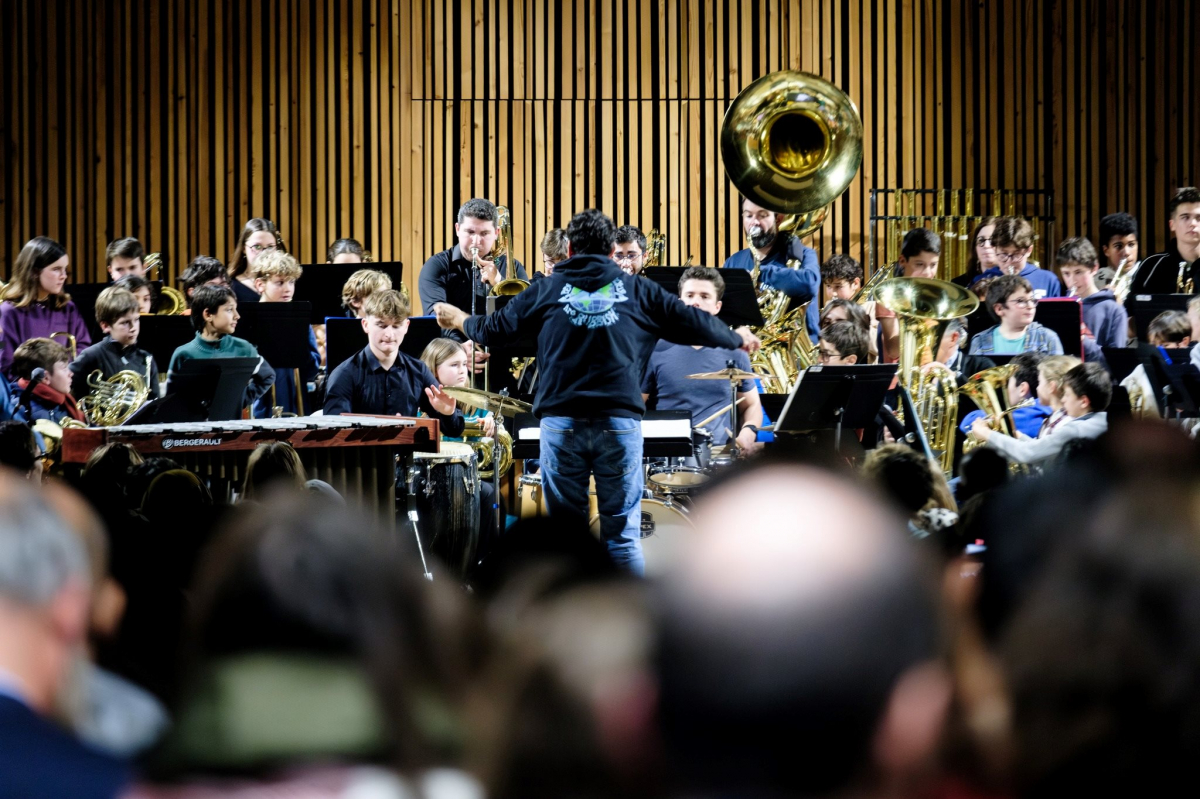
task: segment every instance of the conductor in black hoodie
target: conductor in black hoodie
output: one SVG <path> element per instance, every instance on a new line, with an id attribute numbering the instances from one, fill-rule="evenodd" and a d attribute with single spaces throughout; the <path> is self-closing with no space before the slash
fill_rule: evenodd
<path id="1" fill-rule="evenodd" d="M 645 411 L 640 382 L 657 341 L 756 351 L 761 343 L 747 328 L 730 329 L 706 312 L 689 306 L 653 282 L 626 275 L 612 259 L 617 231 L 612 220 L 594 208 L 575 215 L 567 229 L 568 259 L 556 265 L 552 275 L 536 282 L 492 316 L 473 316 L 442 302 L 432 308 L 442 328 L 463 331 L 470 340 L 489 345 L 519 336 L 535 335 L 540 376 L 533 409 L 540 422 L 540 453 L 544 494 L 550 515 L 587 523 L 589 475 L 595 478 L 602 537 L 614 562 L 638 574 L 644 572 L 640 540 L 640 505 L 644 483 L 640 421 Z"/>

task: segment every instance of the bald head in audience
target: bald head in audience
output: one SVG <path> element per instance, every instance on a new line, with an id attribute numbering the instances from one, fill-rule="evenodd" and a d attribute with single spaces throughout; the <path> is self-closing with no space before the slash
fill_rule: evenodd
<path id="1" fill-rule="evenodd" d="M 830 473 L 795 465 L 763 466 L 712 491 L 696 507 L 697 532 L 680 568 L 664 588 L 659 635 L 661 721 L 677 793 L 693 796 L 736 794 L 740 796 L 837 795 L 850 791 L 895 793 L 928 767 L 949 700 L 949 678 L 939 661 L 940 631 L 936 584 L 932 572 L 908 540 L 903 523 L 866 491 Z"/>

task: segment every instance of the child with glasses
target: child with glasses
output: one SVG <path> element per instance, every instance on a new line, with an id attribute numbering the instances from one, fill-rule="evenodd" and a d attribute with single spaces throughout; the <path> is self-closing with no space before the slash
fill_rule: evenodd
<path id="1" fill-rule="evenodd" d="M 1005 275 L 995 279 L 988 288 L 986 306 L 998 324 L 974 336 L 970 345 L 969 353 L 973 355 L 1015 355 L 1027 352 L 1039 352 L 1052 355 L 1064 354 L 1061 341 L 1055 332 L 1034 321 L 1038 299 L 1029 280 L 1019 275 Z"/>
<path id="2" fill-rule="evenodd" d="M 284 253 L 288 251 L 276 226 L 272 221 L 264 218 L 253 218 L 247 222 L 240 236 L 234 252 L 228 263 L 229 284 L 239 302 L 257 302 L 260 298 L 260 292 L 256 289 L 254 279 L 250 270 L 257 259 L 266 253 L 278 250 Z"/>
<path id="3" fill-rule="evenodd" d="M 1032 227 L 1028 220 L 1018 217 L 1003 217 L 997 220 L 992 236 L 993 255 L 996 266 L 981 273 L 980 279 L 1010 275 L 1020 276 L 1030 283 L 1035 298 L 1062 297 L 1062 288 L 1058 276 L 1028 261 L 1035 239 Z"/>

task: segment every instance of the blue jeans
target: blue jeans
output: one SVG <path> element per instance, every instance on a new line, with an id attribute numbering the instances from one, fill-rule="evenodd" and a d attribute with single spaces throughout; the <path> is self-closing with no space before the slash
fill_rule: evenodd
<path id="1" fill-rule="evenodd" d="M 642 462 L 643 443 L 638 419 L 616 417 L 598 420 L 563 417 L 544 417 L 540 423 L 540 454 L 543 492 L 550 516 L 575 520 L 585 529 L 589 522 L 587 518 L 589 475 L 595 474 L 601 537 L 615 563 L 639 575 L 643 573 L 643 559 L 640 541 L 641 502 L 644 485 Z"/>

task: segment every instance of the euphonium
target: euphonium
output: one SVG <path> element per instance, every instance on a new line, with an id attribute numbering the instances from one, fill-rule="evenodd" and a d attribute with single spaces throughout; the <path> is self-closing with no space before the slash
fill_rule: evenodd
<path id="1" fill-rule="evenodd" d="M 924 278 L 891 278 L 874 287 L 872 297 L 896 314 L 900 335 L 899 382 L 908 390 L 931 449 L 936 451 L 944 472 L 952 468 L 954 449 L 954 429 L 957 423 L 957 404 L 956 381 L 952 372 L 934 359 L 949 320 L 969 315 L 977 309 L 979 301 L 973 292 L 950 282 Z"/>
<path id="2" fill-rule="evenodd" d="M 1012 363 L 986 369 L 972 376 L 958 389 L 958 393 L 970 399 L 985 414 L 992 429 L 1015 437 L 1010 415 L 1012 409 L 1007 409 L 1007 403 L 1004 399 L 1009 380 L 1018 367 Z M 979 446 L 981 442 L 972 436 L 968 436 L 963 448 L 964 454 Z"/>
<path id="3" fill-rule="evenodd" d="M 502 256 L 508 255 L 510 267 L 509 272 L 513 274 L 511 253 L 512 231 L 510 210 L 504 206 L 497 206 L 497 222 L 498 234 L 494 245 L 486 260 L 493 261 Z M 515 296 L 530 286 L 529 282 L 515 277 L 499 281 L 489 292 L 495 296 Z"/>
<path id="4" fill-rule="evenodd" d="M 481 420 L 467 420 L 464 427 L 463 438 L 475 450 L 480 478 L 490 478 L 494 475 L 492 471 L 493 449 L 493 438 L 484 435 Z M 500 475 L 503 477 L 511 467 L 513 461 L 512 452 L 513 441 L 511 435 L 504 426 L 502 421 L 497 421 L 495 433 L 500 447 Z"/>
<path id="5" fill-rule="evenodd" d="M 104 380 L 100 369 L 94 370 L 87 378 L 87 385 L 92 389 L 92 393 L 80 400 L 78 406 L 93 426 L 107 427 L 123 424 L 147 401 L 150 391 L 151 357 L 147 356 L 145 377 L 131 370 L 123 370 Z"/>

